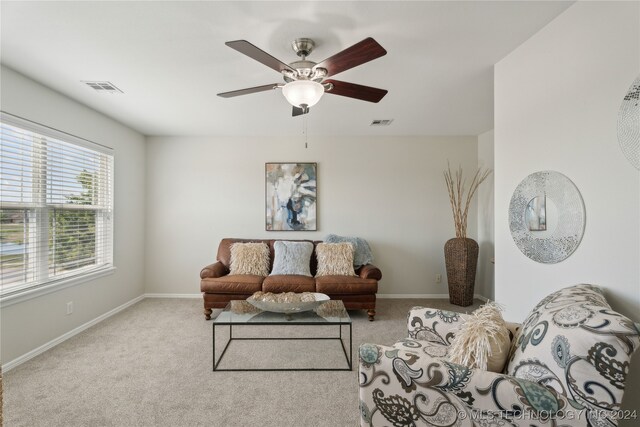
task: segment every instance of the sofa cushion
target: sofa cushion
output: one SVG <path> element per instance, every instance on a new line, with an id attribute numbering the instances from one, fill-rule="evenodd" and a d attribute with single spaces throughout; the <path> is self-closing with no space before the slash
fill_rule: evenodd
<path id="1" fill-rule="evenodd" d="M 311 257 L 314 247 L 313 242 L 299 241 L 274 241 L 274 249 L 275 255 L 271 275 L 302 275 L 311 277 L 310 266 Z"/>
<path id="2" fill-rule="evenodd" d="M 354 249 L 352 243 L 321 243 L 316 246 L 316 254 L 318 262 L 316 277 L 332 275 L 351 276 L 355 276 L 355 272 L 353 266 L 353 261 Z"/>
<path id="3" fill-rule="evenodd" d="M 264 243 L 260 242 L 258 243 L 234 243 L 231 247 L 231 256 L 230 275 L 237 275 L 245 274 L 250 275 L 266 276 L 269 274 L 270 258 L 269 246 Z"/>
<path id="4" fill-rule="evenodd" d="M 208 278 L 201 280 L 201 291 L 211 293 L 227 293 L 231 294 L 235 293 L 244 294 L 252 294 L 255 292 L 262 290 L 262 284 L 265 277 L 254 275 L 227 275 L 219 278 Z"/>
<path id="5" fill-rule="evenodd" d="M 315 292 L 316 288 L 315 281 L 313 277 L 302 275 L 270 275 L 263 280 L 262 289 L 265 292 L 281 293 L 282 292 Z"/>
<path id="6" fill-rule="evenodd" d="M 577 285 L 556 291 L 545 298 L 532 310 L 515 339 L 515 343 L 506 372 L 517 378 L 533 381 L 553 388 L 559 392 L 571 397 L 579 403 L 593 410 L 619 410 L 626 379 L 628 375 L 631 356 L 640 343 L 638 330 L 630 319 L 612 310 L 599 287 L 591 285 Z"/>
<path id="7" fill-rule="evenodd" d="M 338 295 L 343 294 L 372 294 L 377 292 L 378 282 L 374 279 L 365 279 L 355 276 L 344 276 L 333 275 L 329 276 L 315 277 L 316 287 L 316 292 Z"/>
<path id="8" fill-rule="evenodd" d="M 352 237 L 340 236 L 333 234 L 328 234 L 325 239 L 325 243 L 339 243 L 346 242 L 351 243 L 354 247 L 354 267 L 358 268 L 360 266 L 373 263 L 374 259 L 369 244 L 365 239 L 357 237 Z"/>

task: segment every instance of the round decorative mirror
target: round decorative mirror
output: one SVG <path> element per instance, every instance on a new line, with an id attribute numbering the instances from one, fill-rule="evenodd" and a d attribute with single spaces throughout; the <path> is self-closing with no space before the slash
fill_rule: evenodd
<path id="1" fill-rule="evenodd" d="M 640 75 L 634 81 L 623 99 L 618 115 L 618 138 L 620 146 L 625 156 L 636 169 L 640 170 Z"/>
<path id="2" fill-rule="evenodd" d="M 559 172 L 551 171 L 535 172 L 528 176 L 518 185 L 512 197 L 509 209 L 510 230 L 515 243 L 522 253 L 536 262 L 545 263 L 556 263 L 562 261 L 571 255 L 578 246 L 583 236 L 585 224 L 585 211 L 582 198 L 577 188 L 569 178 Z"/>

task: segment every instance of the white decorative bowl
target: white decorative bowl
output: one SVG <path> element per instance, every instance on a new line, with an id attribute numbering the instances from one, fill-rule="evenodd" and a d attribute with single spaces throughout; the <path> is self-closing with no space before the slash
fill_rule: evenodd
<path id="1" fill-rule="evenodd" d="M 247 298 L 247 302 L 263 311 L 274 312 L 289 314 L 313 310 L 331 299 L 328 295 L 321 293 L 313 293 L 316 301 L 286 302 L 277 302 L 256 300 L 252 297 Z"/>

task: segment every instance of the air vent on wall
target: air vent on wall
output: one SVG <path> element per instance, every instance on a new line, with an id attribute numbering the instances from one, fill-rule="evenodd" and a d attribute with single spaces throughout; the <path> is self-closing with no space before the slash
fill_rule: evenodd
<path id="1" fill-rule="evenodd" d="M 376 119 L 371 122 L 370 126 L 389 126 L 393 121 L 393 119 Z"/>
<path id="2" fill-rule="evenodd" d="M 105 93 L 114 94 L 123 93 L 123 91 L 119 89 L 114 85 L 110 82 L 106 81 L 81 81 L 85 84 L 99 93 Z"/>

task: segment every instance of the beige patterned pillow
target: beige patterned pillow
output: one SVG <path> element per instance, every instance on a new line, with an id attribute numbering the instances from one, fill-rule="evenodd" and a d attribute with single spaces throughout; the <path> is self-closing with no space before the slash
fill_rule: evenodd
<path id="1" fill-rule="evenodd" d="M 511 343 L 507 326 L 501 315 L 500 308 L 496 303 L 487 303 L 478 309 L 464 322 L 456 333 L 449 349 L 448 358 L 450 362 L 464 365 L 468 367 L 495 372 L 502 372 L 509 353 Z"/>
<path id="2" fill-rule="evenodd" d="M 230 275 L 248 275 L 269 276 L 270 257 L 269 249 L 266 243 L 235 243 L 231 245 L 230 254 Z"/>
<path id="3" fill-rule="evenodd" d="M 316 246 L 316 254 L 318 262 L 316 277 L 332 275 L 338 275 L 355 276 L 355 272 L 353 266 L 354 248 L 351 243 L 346 242 L 342 243 L 321 243 Z"/>

